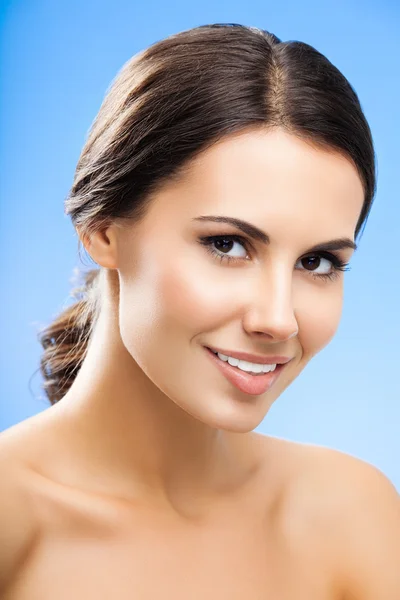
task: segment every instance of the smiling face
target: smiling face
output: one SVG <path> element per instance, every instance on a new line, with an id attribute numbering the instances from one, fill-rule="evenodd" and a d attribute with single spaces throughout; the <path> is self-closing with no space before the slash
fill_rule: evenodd
<path id="1" fill-rule="evenodd" d="M 226 137 L 198 157 L 182 181 L 168 184 L 156 196 L 143 223 L 115 229 L 120 287 L 119 312 L 120 335 L 127 350 L 154 385 L 185 411 L 212 427 L 240 432 L 250 431 L 259 425 L 273 402 L 297 376 L 313 356 L 331 340 L 338 326 L 342 308 L 343 272 L 334 268 L 348 262 L 353 252 L 351 245 L 363 202 L 362 184 L 354 165 L 340 155 L 315 149 L 296 137 L 277 129 L 269 132 L 259 130 Z M 270 389 L 258 395 L 245 394 L 225 378 L 206 351 L 207 347 L 268 356 L 281 354 L 291 359 Z M 233 224 L 208 220 L 216 216 L 245 221 L 265 233 L 256 239 Z M 342 249 L 311 249 L 339 239 L 347 239 Z"/>

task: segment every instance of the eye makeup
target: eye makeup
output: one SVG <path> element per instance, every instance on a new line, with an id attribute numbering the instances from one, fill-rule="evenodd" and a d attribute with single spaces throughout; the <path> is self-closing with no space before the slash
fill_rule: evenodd
<path id="1" fill-rule="evenodd" d="M 203 215 L 192 219 L 193 221 L 206 222 L 226 223 L 240 230 L 250 238 L 266 245 L 270 244 L 270 238 L 268 234 L 249 222 L 239 219 L 225 216 L 207 215 Z M 345 237 L 318 244 L 310 249 L 310 252 L 329 251 L 340 250 L 350 248 L 357 251 L 357 246 L 355 242 L 349 238 Z"/>
<path id="2" fill-rule="evenodd" d="M 249 256 L 243 257 L 234 257 L 226 254 L 215 248 L 216 243 L 228 244 L 235 242 L 243 246 L 247 253 L 252 249 L 250 242 L 242 236 L 234 234 L 220 234 L 222 235 L 204 236 L 198 238 L 199 243 L 204 246 L 209 253 L 217 260 L 231 264 L 235 264 L 249 260 Z M 350 270 L 349 263 L 342 260 L 337 254 L 323 250 L 318 251 L 312 251 L 298 260 L 302 261 L 316 259 L 323 259 L 330 262 L 332 266 L 331 270 L 327 273 L 315 273 L 304 268 L 313 278 L 321 280 L 332 280 L 336 279 L 340 276 L 340 272 Z"/>

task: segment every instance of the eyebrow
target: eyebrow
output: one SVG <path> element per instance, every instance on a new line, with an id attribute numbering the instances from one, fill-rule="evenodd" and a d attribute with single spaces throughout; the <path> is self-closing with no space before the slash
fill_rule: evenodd
<path id="1" fill-rule="evenodd" d="M 194 221 L 208 221 L 229 224 L 239 229 L 253 239 L 261 242 L 267 245 L 270 243 L 270 239 L 269 235 L 254 225 L 246 221 L 239 219 L 225 216 L 203 215 L 192 219 Z M 342 250 L 350 248 L 356 250 L 358 245 L 349 238 L 344 238 L 340 238 L 320 243 L 309 249 L 309 252 Z"/>

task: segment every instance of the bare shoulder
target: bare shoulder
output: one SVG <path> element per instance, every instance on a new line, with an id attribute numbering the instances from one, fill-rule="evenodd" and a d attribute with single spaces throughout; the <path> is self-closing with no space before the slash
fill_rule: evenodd
<path id="1" fill-rule="evenodd" d="M 26 466 L 25 462 L 20 459 L 18 449 L 19 445 L 15 443 L 20 434 L 20 428 L 15 427 L 0 434 L 0 479 L 1 483 L 0 506 L 0 594 L 12 581 L 14 576 L 29 555 L 37 540 L 38 527 L 34 517 L 33 505 L 29 487 L 29 470 Z M 24 451 L 28 451 L 27 447 Z"/>
<path id="2" fill-rule="evenodd" d="M 53 453 L 57 454 L 56 433 L 54 433 L 54 422 L 53 411 L 45 410 L 11 427 L 0 433 L 0 479 L 1 483 L 0 504 L 0 592 L 12 582 L 13 578 L 33 552 L 39 539 L 41 531 L 41 524 L 37 510 L 37 468 L 46 463 L 46 458 Z"/>
<path id="3" fill-rule="evenodd" d="M 400 497 L 393 483 L 377 467 L 349 454 L 321 446 L 277 440 L 277 444 L 285 453 L 292 465 L 291 488 L 290 498 L 305 527 L 309 524 L 316 530 L 330 552 L 343 598 L 347 600 L 398 600 L 400 596 Z"/>
<path id="4" fill-rule="evenodd" d="M 337 481 L 332 481 L 331 492 L 334 503 L 334 512 L 332 540 L 341 556 L 340 567 L 340 576 L 343 582 L 347 600 L 372 600 L 376 598 L 387 600 L 397 600 L 400 596 L 400 497 L 395 487 L 385 474 L 376 467 L 355 457 L 332 450 L 327 458 Z"/>

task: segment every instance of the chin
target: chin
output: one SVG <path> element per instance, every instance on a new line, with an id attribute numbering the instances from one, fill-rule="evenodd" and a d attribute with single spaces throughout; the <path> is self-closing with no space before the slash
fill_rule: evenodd
<path id="1" fill-rule="evenodd" d="M 249 433 L 259 426 L 266 415 L 267 410 L 260 411 L 260 404 L 254 399 L 251 401 L 236 400 L 231 397 L 225 404 L 220 397 L 212 407 L 205 407 L 204 405 L 196 409 L 195 407 L 182 406 L 180 407 L 197 420 L 214 429 L 237 433 Z"/>

